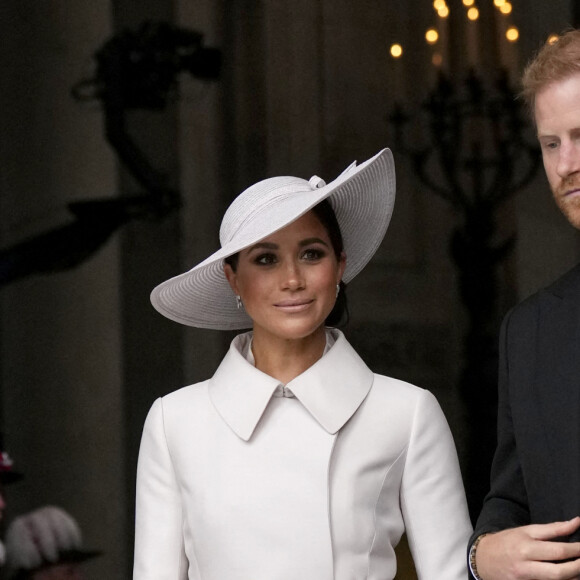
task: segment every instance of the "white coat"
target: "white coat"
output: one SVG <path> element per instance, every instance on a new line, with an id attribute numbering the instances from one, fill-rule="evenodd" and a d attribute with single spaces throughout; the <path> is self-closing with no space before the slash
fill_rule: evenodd
<path id="1" fill-rule="evenodd" d="M 154 402 L 145 424 L 138 463 L 134 580 L 392 580 L 396 573 L 395 548 L 405 530 L 420 580 L 463 580 L 466 576 L 466 547 L 471 531 L 454 443 L 440 406 L 429 392 L 401 381 L 373 374 L 339 331 L 331 330 L 334 345 L 313 366 L 283 387 L 275 379 L 257 370 L 244 356 L 252 333 L 237 336 L 212 379 L 179 390 Z"/>

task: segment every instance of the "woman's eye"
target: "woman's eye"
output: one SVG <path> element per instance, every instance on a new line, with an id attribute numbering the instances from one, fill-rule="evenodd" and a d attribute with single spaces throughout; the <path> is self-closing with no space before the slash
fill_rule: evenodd
<path id="1" fill-rule="evenodd" d="M 276 256 L 273 254 L 261 254 L 255 258 L 254 262 L 259 265 L 270 265 L 276 262 Z"/>
<path id="2" fill-rule="evenodd" d="M 325 254 L 322 250 L 316 249 L 307 249 L 303 254 L 303 258 L 309 261 L 315 261 L 321 259 Z"/>

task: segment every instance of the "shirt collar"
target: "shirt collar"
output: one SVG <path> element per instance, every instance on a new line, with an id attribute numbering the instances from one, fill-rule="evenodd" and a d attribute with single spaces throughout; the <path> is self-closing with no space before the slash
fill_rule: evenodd
<path id="1" fill-rule="evenodd" d="M 335 329 L 328 329 L 326 352 L 313 366 L 285 385 L 328 433 L 334 434 L 350 419 L 367 395 L 372 385 L 374 375 L 351 346 L 341 332 Z M 209 396 L 218 413 L 233 431 L 242 439 L 248 441 L 254 431 L 274 393 L 281 385 L 279 381 L 257 369 L 245 358 L 250 346 L 252 334 L 246 333 L 237 336 L 232 342 L 229 350 L 209 383 Z M 335 343 L 328 348 L 334 338 Z"/>

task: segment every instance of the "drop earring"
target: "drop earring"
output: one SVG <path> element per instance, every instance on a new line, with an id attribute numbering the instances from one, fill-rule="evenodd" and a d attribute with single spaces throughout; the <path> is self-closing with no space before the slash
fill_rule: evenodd
<path id="1" fill-rule="evenodd" d="M 239 309 L 243 308 L 243 305 L 240 294 L 235 296 L 236 299 L 237 309 Z"/>
<path id="2" fill-rule="evenodd" d="M 336 297 L 338 297 L 340 290 L 340 286 L 338 283 L 336 286 Z"/>

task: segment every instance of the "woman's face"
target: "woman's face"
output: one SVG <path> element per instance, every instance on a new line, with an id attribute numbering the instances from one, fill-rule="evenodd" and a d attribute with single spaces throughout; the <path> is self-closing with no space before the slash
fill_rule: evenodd
<path id="1" fill-rule="evenodd" d="M 336 285 L 340 282 L 345 266 L 345 255 L 337 258 L 327 231 L 314 213 L 310 211 L 287 227 L 240 252 L 236 272 L 227 264 L 223 267 L 234 294 L 241 296 L 244 307 L 254 324 L 254 333 L 266 333 L 272 337 L 289 340 L 305 338 L 321 327 L 334 306 L 336 298 Z"/>

